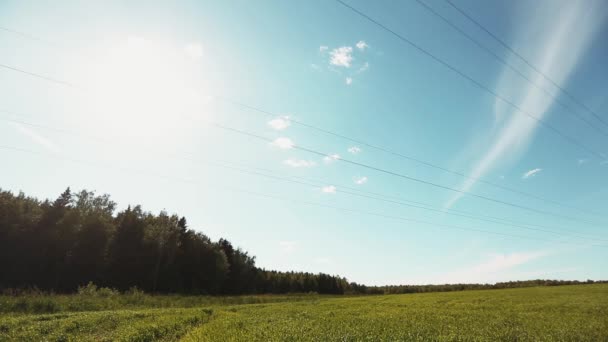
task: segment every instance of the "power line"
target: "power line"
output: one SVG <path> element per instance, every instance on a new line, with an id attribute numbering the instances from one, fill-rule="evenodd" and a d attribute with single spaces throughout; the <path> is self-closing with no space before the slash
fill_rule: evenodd
<path id="1" fill-rule="evenodd" d="M 1 26 L 0 27 L 0 31 L 4 31 L 11 34 L 34 41 L 44 43 L 44 44 L 58 48 L 62 47 L 55 43 L 50 41 L 25 32 L 18 31 L 7 27 Z"/>
<path id="2" fill-rule="evenodd" d="M 457 6 L 450 0 L 445 0 L 448 4 L 474 24 L 489 35 L 500 44 L 509 51 L 516 56 L 531 68 L 545 79 L 551 83 L 563 93 L 569 97 L 572 101 L 576 103 L 590 113 L 599 121 L 608 126 L 608 122 L 606 121 L 594 111 L 586 105 L 580 101 L 576 99 L 576 97 L 569 92 L 536 67 L 520 54 L 511 47 L 503 40 L 486 28 L 466 12 Z"/>
<path id="3" fill-rule="evenodd" d="M 401 197 L 388 195 L 375 192 L 366 191 L 361 189 L 350 187 L 321 179 L 309 178 L 298 176 L 290 176 L 290 178 L 300 179 L 306 181 L 311 181 L 326 185 L 331 183 L 339 187 L 374 196 L 379 196 L 385 198 L 392 199 L 421 206 L 436 208 L 435 205 L 427 203 L 405 199 Z M 449 212 L 460 213 L 465 215 L 481 217 L 496 221 L 502 221 L 516 225 L 521 225 L 544 228 L 551 230 L 563 230 L 579 234 L 579 232 L 560 227 L 552 227 L 544 225 L 525 223 L 504 218 L 487 215 L 482 215 L 463 210 L 459 210 L 451 208 L 447 209 L 440 209 L 444 212 Z M 278 174 L 277 172 L 265 168 L 255 167 L 241 163 L 231 162 L 223 160 L 220 160 L 221 163 L 237 165 L 251 169 L 260 170 L 264 172 Z M 583 235 L 593 236 L 589 234 L 585 234 Z"/>
<path id="4" fill-rule="evenodd" d="M 502 96 L 449 63 L 433 54 L 407 38 L 386 26 L 364 13 L 340 0 L 334 0 L 348 9 L 396 37 L 401 41 L 409 45 L 430 58 L 449 69 L 470 82 L 477 87 L 487 92 L 496 98 L 512 107 L 522 114 L 524 114 L 532 119 L 540 125 L 550 130 L 572 144 L 601 160 L 605 159 L 605 155 L 589 148 L 582 144 L 577 140 L 563 133 L 552 125 L 548 123 L 544 120 L 535 116 L 524 110 L 518 105 Z"/>
<path id="5" fill-rule="evenodd" d="M 439 224 L 427 221 L 391 215 L 388 215 L 380 213 L 340 207 L 315 202 L 292 199 L 278 196 L 246 191 L 241 191 L 239 192 L 249 193 L 258 196 L 272 198 L 282 201 L 286 201 L 321 207 L 329 208 L 337 210 L 385 218 L 390 219 L 429 225 L 433 227 L 478 232 L 515 238 L 534 240 L 552 243 L 567 244 L 572 244 L 571 242 L 555 241 L 551 241 L 544 239 L 526 236 L 503 233 L 480 229 L 443 224 Z M 608 247 L 608 246 L 600 244 L 574 244 L 576 245 L 602 247 Z"/>
<path id="6" fill-rule="evenodd" d="M 527 192 L 507 187 L 503 185 L 480 178 L 469 176 L 461 172 L 452 170 L 447 168 L 424 160 L 391 150 L 387 148 L 372 144 L 359 139 L 349 137 L 345 135 L 328 130 L 289 117 L 290 122 L 316 131 L 361 145 L 407 160 L 432 168 L 449 173 L 503 190 L 523 196 L 550 203 L 566 208 L 573 209 L 582 212 L 599 216 L 604 216 L 595 212 L 569 205 L 553 200 L 535 195 Z M 273 117 L 277 117 L 277 114 L 246 104 L 223 97 L 218 98 L 231 104 Z"/>
<path id="7" fill-rule="evenodd" d="M 386 148 L 370 144 L 357 139 L 350 138 L 344 135 L 314 126 L 298 120 L 290 119 L 290 121 L 299 125 L 330 135 L 372 148 L 380 151 L 436 169 L 466 178 L 467 179 L 488 185 L 523 196 L 550 203 L 582 212 L 599 216 L 604 215 L 587 210 L 564 204 L 554 200 L 548 199 L 522 191 L 514 189 L 489 181 L 479 178 L 469 176 L 461 172 L 451 170 L 423 160 L 392 151 Z M 77 88 L 81 88 L 70 83 L 53 79 L 40 74 L 25 71 L 0 64 L 0 66 L 49 81 Z M 253 110 L 267 115 L 276 116 L 276 114 L 245 104 L 223 97 L 216 97 L 229 103 Z M 4 30 L 15 33 L 28 38 L 40 41 L 44 40 L 25 33 L 8 29 Z"/>
<path id="8" fill-rule="evenodd" d="M 552 216 L 577 222 L 582 222 L 593 225 L 598 224 L 591 221 L 584 220 L 563 215 L 553 213 L 501 200 L 486 196 L 464 191 L 407 175 L 378 167 L 346 159 L 339 158 L 338 161 L 383 173 L 404 179 L 438 188 L 455 192 L 465 195 L 504 205 L 529 211 L 549 216 Z M 214 127 L 229 131 L 261 140 L 272 144 L 273 140 L 253 133 L 230 127 L 218 123 L 208 122 Z M 297 145 L 293 145 L 292 148 L 320 156 L 325 157 L 329 154 Z"/>
<path id="9" fill-rule="evenodd" d="M 554 214 L 520 205 L 503 201 L 485 196 L 479 195 L 430 182 L 394 172 L 356 162 L 342 159 L 342 161 L 363 167 L 369 168 L 381 172 L 429 185 L 431 185 L 448 190 L 454 191 L 463 194 L 510 206 L 544 214 L 552 215 L 571 220 L 579 220 L 585 222 L 590 222 L 561 215 Z M 5 66 L 10 69 L 34 76 L 52 82 L 54 82 L 69 86 L 74 87 L 71 83 L 61 81 L 38 74 L 29 72 L 11 67 Z M 297 148 L 312 153 L 324 156 L 327 154 L 324 153 L 303 148 L 299 146 L 294 146 Z M 432 56 L 440 62 L 445 63 L 438 59 L 421 48 L 417 48 L 431 56 Z M 353 10 L 376 23 L 374 20 L 359 12 L 353 8 Z M 378 23 L 382 27 L 388 30 L 399 37 L 401 37 L 396 33 Z M 352 8 L 339 0 L 335 0 L 350 8 Z M 226 129 L 230 129 L 230 128 L 220 125 L 218 127 Z M 403 39 L 408 43 L 413 44 L 404 38 Z M 236 132 L 240 130 L 231 129 Z M 245 105 L 249 108 L 254 108 L 249 106 Z M 449 66 L 449 63 L 444 65 Z M 329 130 L 324 132 L 329 133 Z M 0 64 L 1 67 L 5 65 Z M 412 45 L 416 47 L 418 45 Z"/>
<path id="10" fill-rule="evenodd" d="M 463 195 L 481 199 L 492 202 L 549 216 L 559 217 L 563 219 L 595 225 L 596 223 L 578 218 L 558 214 L 521 205 L 486 196 L 464 191 L 432 182 L 393 171 L 374 166 L 342 158 L 337 159 L 342 162 L 390 175 L 404 179 L 434 187 L 459 193 Z M 206 123 L 213 127 L 251 137 L 272 144 L 273 140 L 254 133 L 245 131 L 207 120 L 202 120 Z M 293 148 L 323 157 L 327 157 L 327 153 L 322 152 L 297 145 L 293 145 Z M 45 127 L 40 125 L 38 127 Z"/>
<path id="11" fill-rule="evenodd" d="M 520 235 L 510 234 L 475 228 L 463 227 L 454 225 L 442 224 L 421 220 L 372 212 L 340 207 L 316 202 L 300 200 L 282 197 L 274 195 L 235 188 L 227 186 L 220 186 L 214 183 L 211 187 L 219 187 L 223 189 L 262 197 L 273 198 L 278 200 L 315 206 L 329 208 L 337 210 L 403 221 L 423 224 L 442 229 L 442 228 L 457 230 L 479 232 L 489 234 L 522 239 L 531 240 L 570 245 L 578 245 L 598 247 L 608 247 L 607 245 L 599 244 L 585 244 L 568 242 L 556 240 L 550 240 Z M 67 160 L 71 162 L 80 163 L 97 167 L 102 167 L 139 174 L 175 181 L 191 184 L 201 185 L 194 180 L 186 179 L 178 177 L 157 174 L 121 167 L 77 159 L 52 155 L 53 158 Z M 26 149 L 10 146 L 0 145 L 0 149 L 9 150 L 41 156 L 48 156 L 48 154 Z"/>
<path id="12" fill-rule="evenodd" d="M 500 224 L 525 229 L 556 234 L 562 234 L 564 233 L 551 230 L 556 228 L 542 226 L 536 226 L 544 229 L 532 228 L 526 226 L 535 226 L 506 220 L 502 218 L 491 217 L 483 218 L 474 214 L 450 209 L 449 211 L 442 209 L 433 208 L 433 205 L 386 195 L 362 190 L 342 185 L 339 185 L 340 189 L 339 192 L 354 196 L 362 197 L 429 211 L 473 219 L 481 221 Z M 244 173 L 291 182 L 296 184 L 312 186 L 316 187 L 326 185 L 327 181 L 323 180 L 313 180 L 309 178 L 299 177 L 293 177 L 304 181 L 297 181 L 289 178 L 270 175 L 255 171 L 251 171 L 238 167 L 224 165 L 216 163 L 203 161 L 204 163 L 226 168 Z M 55 131 L 64 134 L 73 135 L 97 141 L 98 140 L 105 143 L 111 141 L 108 139 L 102 139 L 86 134 L 64 129 L 17 120 L 0 117 L 0 120 Z M 608 241 L 598 237 L 589 238 L 576 231 L 560 228 L 558 229 L 572 233 L 579 238 L 597 240 Z M 271 170 L 255 167 L 253 169 L 261 170 L 267 173 L 276 173 Z M 183 157 L 175 157 L 177 158 L 197 162 L 201 162 L 200 160 Z M 221 163 L 228 164 L 238 164 L 231 162 L 221 161 Z M 313 184 L 309 182 L 315 182 L 318 184 Z M 350 192 L 341 189 L 351 190 Z M 354 194 L 352 191 L 359 192 Z M 246 166 L 251 169 L 252 167 Z"/>
<path id="13" fill-rule="evenodd" d="M 572 115 L 603 135 L 608 137 L 608 134 L 593 123 L 589 121 L 584 117 L 573 111 L 569 106 L 543 87 L 541 87 L 520 71 L 509 63 L 503 58 L 494 52 L 457 26 L 444 16 L 425 3 L 423 0 L 414 0 L 430 13 L 434 15 L 472 42 L 478 47 L 488 53 L 508 68 L 530 83 L 532 85 L 546 94 L 556 102 L 566 109 L 566 113 Z"/>
<path id="14" fill-rule="evenodd" d="M 395 200 L 387 199 L 385 195 L 371 193 L 357 189 L 341 185 L 338 185 L 337 192 L 353 196 L 396 204 L 407 207 L 421 209 L 441 214 L 445 214 L 492 223 L 529 230 L 554 234 L 562 236 L 567 236 L 596 241 L 608 242 L 608 239 L 604 239 L 596 237 L 590 237 L 582 235 L 575 231 L 567 231 L 572 233 L 568 234 L 552 230 L 533 228 L 527 226 L 502 222 L 483 218 L 473 215 L 460 214 L 430 207 L 424 204 L 418 205 L 412 204 L 399 200 Z M 329 182 L 322 183 L 301 177 L 295 177 L 306 181 L 300 181 L 285 177 L 270 175 L 260 172 L 248 170 L 233 166 L 198 160 L 188 158 L 178 157 L 180 159 L 203 163 L 220 167 L 247 174 L 257 176 L 283 181 L 305 186 L 320 187 L 329 183 Z M 341 189 L 348 189 L 353 191 L 345 191 Z M 310 181 L 316 182 L 311 184 Z"/>
<path id="15" fill-rule="evenodd" d="M 42 79 L 46 80 L 47 81 L 65 86 L 67 86 L 71 88 L 79 89 L 81 88 L 71 83 L 63 81 L 50 77 L 37 73 L 26 71 L 22 69 L 3 64 L 0 63 L 0 67 L 11 70 L 17 72 L 25 74 Z"/>

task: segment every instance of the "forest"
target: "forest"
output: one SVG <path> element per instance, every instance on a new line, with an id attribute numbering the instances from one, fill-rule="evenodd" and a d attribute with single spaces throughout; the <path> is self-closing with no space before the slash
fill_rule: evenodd
<path id="1" fill-rule="evenodd" d="M 124 291 L 135 287 L 146 292 L 220 295 L 306 293 L 311 292 L 322 294 L 384 294 L 452 291 L 554 285 L 581 284 L 577 281 L 536 280 L 491 284 L 402 285 L 390 286 L 365 286 L 336 275 L 274 271 L 256 267 L 254 256 L 225 239 L 213 241 L 201 232 L 188 226 L 186 218 L 162 212 L 156 215 L 145 211 L 138 205 L 128 207 L 121 211 L 116 211 L 116 205 L 107 194 L 101 195 L 85 190 L 73 192 L 68 188 L 54 200 L 42 200 L 0 189 L 0 289 L 32 289 L 60 293 L 70 293 L 91 282 L 97 285 Z"/>

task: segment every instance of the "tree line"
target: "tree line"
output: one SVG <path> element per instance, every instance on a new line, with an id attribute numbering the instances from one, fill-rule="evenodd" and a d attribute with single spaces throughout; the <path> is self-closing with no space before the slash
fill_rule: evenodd
<path id="1" fill-rule="evenodd" d="M 53 201 L 47 200 L 42 201 L 24 194 L 0 190 L 0 289 L 35 287 L 43 291 L 72 292 L 88 282 L 124 291 L 132 287 L 154 293 L 222 294 L 298 293 L 313 292 L 323 294 L 392 294 L 555 285 L 581 284 L 577 281 L 536 280 L 491 284 L 403 285 L 391 286 L 367 286 L 348 281 L 342 277 L 320 273 L 282 272 L 263 269 L 255 266 L 255 257 L 224 239 L 213 241 L 202 233 L 189 228 L 186 219 L 163 211 L 156 215 L 142 210 L 141 206 L 134 206 L 118 212 L 109 195 L 99 195 L 85 190 L 73 193 L 69 188 Z"/>
<path id="2" fill-rule="evenodd" d="M 346 279 L 321 273 L 285 272 L 268 271 L 255 266 L 255 258 L 225 239 L 214 241 L 202 233 L 189 228 L 185 218 L 161 212 L 157 215 L 143 211 L 139 205 L 116 212 L 116 203 L 107 195 L 100 195 L 84 190 L 73 194 L 69 188 L 53 201 L 36 199 L 21 193 L 17 195 L 0 189 L 0 288 L 19 288 L 36 287 L 41 290 L 61 292 L 74 292 L 79 286 L 92 282 L 100 286 L 126 290 L 132 287 L 155 293 L 237 294 L 311 292 L 330 294 L 344 294 L 350 287 Z"/>
<path id="3" fill-rule="evenodd" d="M 398 285 L 376 286 L 368 286 L 352 283 L 352 291 L 356 293 L 367 294 L 403 294 L 414 293 L 437 292 L 465 291 L 470 290 L 479 290 L 500 289 L 528 287 L 547 286 L 578 285 L 600 283 L 608 283 L 608 281 L 601 281 L 588 280 L 584 281 L 572 280 L 557 280 L 536 279 L 532 280 L 515 281 L 503 282 L 498 282 L 494 284 L 448 284 L 426 285 Z"/>

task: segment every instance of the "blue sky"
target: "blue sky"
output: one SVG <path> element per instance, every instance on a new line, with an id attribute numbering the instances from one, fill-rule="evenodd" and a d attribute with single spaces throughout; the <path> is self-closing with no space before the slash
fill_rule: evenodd
<path id="1" fill-rule="evenodd" d="M 499 57 L 500 61 L 414 1 L 371 2 L 350 0 L 350 4 L 488 88 L 490 93 L 336 2 L 159 1 L 51 2 L 2 1 L 0 11 L 0 64 L 73 84 L 69 86 L 0 67 L 0 156 L 0 188 L 42 197 L 55 197 L 67 186 L 110 194 L 121 208 L 136 203 L 153 212 L 164 210 L 186 216 L 191 226 L 215 239 L 225 237 L 257 256 L 257 265 L 271 269 L 329 272 L 365 284 L 483 282 L 541 278 L 572 279 L 607 279 L 607 159 L 608 128 L 580 103 L 608 122 L 608 76 L 607 4 L 600 1 L 544 1 L 482 2 L 459 0 L 454 2 L 576 99 L 567 96 L 444 1 L 424 2 Z M 352 161 L 461 191 L 457 192 L 345 162 Z M 263 136 L 274 144 L 213 126 L 211 122 Z M 453 171 L 447 172 L 373 148 L 370 144 Z M 367 144 L 357 143 L 302 126 L 302 122 Z M 510 104 L 551 125 L 559 134 L 536 123 Z M 403 206 L 403 201 L 419 201 L 432 210 Z M 265 114 L 233 104 L 227 99 L 262 109 Z M 488 222 L 487 217 L 507 219 L 517 224 Z M 504 188 L 528 193 L 546 200 L 520 195 Z M 326 157 L 300 150 L 296 146 L 324 153 Z M 517 205 L 525 209 L 480 198 L 475 195 Z M 464 212 L 486 221 L 453 215 Z"/>

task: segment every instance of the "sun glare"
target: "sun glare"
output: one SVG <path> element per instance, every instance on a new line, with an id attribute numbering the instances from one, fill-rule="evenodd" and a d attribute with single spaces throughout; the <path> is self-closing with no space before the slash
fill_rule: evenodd
<path id="1" fill-rule="evenodd" d="M 88 97 L 86 105 L 95 122 L 95 130 L 102 130 L 104 134 L 113 133 L 120 137 L 147 142 L 167 134 L 171 130 L 190 126 L 186 117 L 199 115 L 203 104 L 208 103 L 208 95 L 202 91 L 194 74 L 198 59 L 202 58 L 202 47 L 191 45 L 181 48 L 171 44 L 135 36 L 130 36 L 102 49 L 95 63 L 88 68 L 89 74 L 86 81 Z"/>

